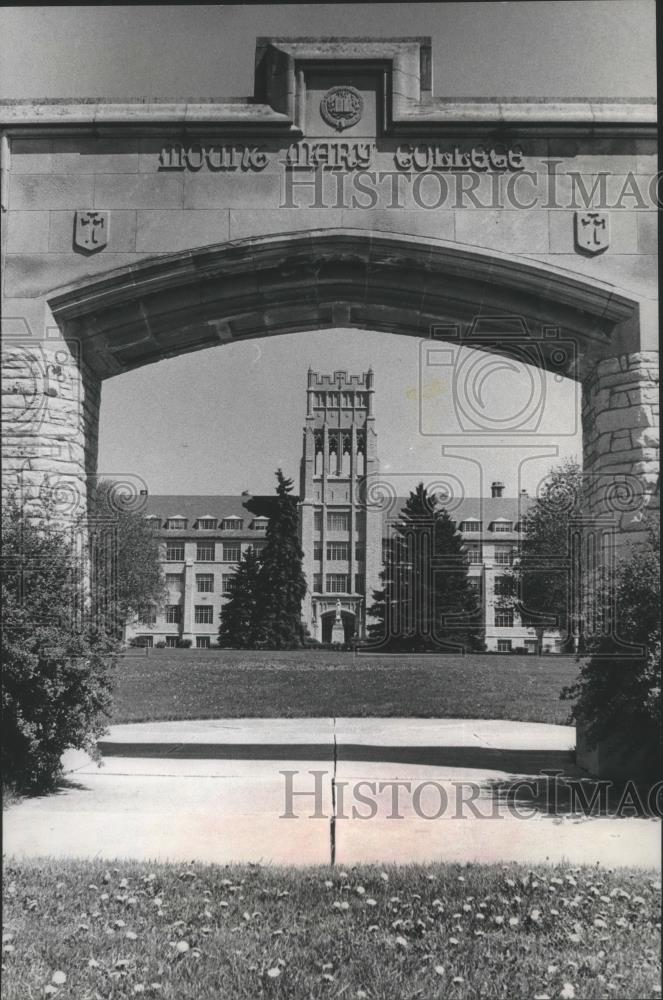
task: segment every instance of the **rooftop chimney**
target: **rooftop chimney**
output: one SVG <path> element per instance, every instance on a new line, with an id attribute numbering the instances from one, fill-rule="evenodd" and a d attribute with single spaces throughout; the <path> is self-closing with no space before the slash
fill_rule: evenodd
<path id="1" fill-rule="evenodd" d="M 503 497 L 504 485 L 502 482 L 496 481 L 491 484 L 491 494 L 493 498 L 499 497 Z"/>

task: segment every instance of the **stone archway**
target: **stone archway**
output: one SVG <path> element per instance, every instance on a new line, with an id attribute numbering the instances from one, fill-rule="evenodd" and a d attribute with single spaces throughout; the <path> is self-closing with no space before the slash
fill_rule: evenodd
<path id="1" fill-rule="evenodd" d="M 348 229 L 325 229 L 233 241 L 147 260 L 54 291 L 47 297 L 57 328 L 36 352 L 24 346 L 5 348 L 5 391 L 8 402 L 6 473 L 10 482 L 19 482 L 25 503 L 38 511 L 45 488 L 67 498 L 68 507 L 85 504 L 87 480 L 95 471 L 98 409 L 102 379 L 169 357 L 251 337 L 341 326 L 428 337 L 435 328 L 483 351 L 519 356 L 523 336 L 536 351 L 539 364 L 582 382 L 583 389 L 584 463 L 590 482 L 589 513 L 616 513 L 622 535 L 638 531 L 642 507 L 650 503 L 657 490 L 657 355 L 642 350 L 639 303 L 611 285 L 585 281 L 570 273 L 514 256 L 464 249 L 441 240 Z M 518 317 L 521 341 L 507 338 L 499 322 L 493 329 L 490 320 Z M 573 349 L 559 352 L 559 337 Z"/>

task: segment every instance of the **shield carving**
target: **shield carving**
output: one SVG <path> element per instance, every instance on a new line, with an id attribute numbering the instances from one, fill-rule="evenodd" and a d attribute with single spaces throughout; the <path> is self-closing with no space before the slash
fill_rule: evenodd
<path id="1" fill-rule="evenodd" d="M 88 253 L 93 253 L 102 249 L 107 245 L 109 225 L 109 213 L 98 211 L 77 211 L 75 215 L 74 236 L 74 245 L 76 249 Z"/>
<path id="2" fill-rule="evenodd" d="M 605 251 L 609 245 L 609 216 L 607 212 L 589 211 L 575 213 L 575 245 L 578 252 L 590 255 L 595 255 Z"/>

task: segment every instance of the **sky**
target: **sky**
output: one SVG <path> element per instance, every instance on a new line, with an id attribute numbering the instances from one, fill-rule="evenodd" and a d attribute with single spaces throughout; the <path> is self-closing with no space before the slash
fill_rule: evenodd
<path id="1" fill-rule="evenodd" d="M 84 96 L 169 98 L 251 96 L 255 39 L 258 35 L 431 35 L 436 96 L 643 97 L 655 95 L 655 8 L 651 0 L 567 1 L 518 3 L 189 5 L 33 7 L 6 7 L 0 10 L 0 97 L 23 98 Z M 463 459 L 441 454 L 447 435 L 458 428 L 450 370 L 431 369 L 426 363 L 426 343 L 413 338 L 352 330 L 300 333 L 215 348 L 158 363 L 106 381 L 102 391 L 99 473 L 111 476 L 129 473 L 143 477 L 151 493 L 207 493 L 272 492 L 277 465 L 298 479 L 307 367 L 323 372 L 375 370 L 377 428 L 382 471 L 402 494 L 423 477 L 458 476 L 467 495 L 485 494 L 492 479 L 502 479 L 510 496 L 525 488 L 532 492 L 553 463 L 580 452 L 577 385 L 566 380 L 556 383 L 524 368 L 517 372 L 493 358 L 483 376 L 479 408 L 490 426 L 508 417 L 516 401 L 541 402 L 542 422 L 517 454 L 493 437 L 488 448 L 464 449 Z"/>

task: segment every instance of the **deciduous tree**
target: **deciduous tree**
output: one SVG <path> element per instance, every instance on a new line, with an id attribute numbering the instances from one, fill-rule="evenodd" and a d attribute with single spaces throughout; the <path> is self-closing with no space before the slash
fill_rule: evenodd
<path id="1" fill-rule="evenodd" d="M 159 555 L 159 542 L 143 514 L 126 502 L 120 489 L 110 480 L 99 480 L 90 499 L 89 525 L 93 600 L 97 614 L 108 618 L 109 626 L 119 638 L 122 634 L 125 623 L 132 617 L 148 622 L 165 596 L 164 580 Z"/>
<path id="2" fill-rule="evenodd" d="M 83 748 L 94 754 L 96 739 L 103 732 L 111 703 L 113 638 L 104 630 L 104 622 L 91 614 L 82 585 L 85 570 L 76 525 L 62 526 L 47 505 L 38 524 L 26 516 L 12 499 L 4 505 L 2 523 L 2 563 L 1 574 L 3 610 L 2 639 L 3 682 L 2 697 L 2 739 L 5 781 L 21 790 L 50 788 L 59 776 L 61 755 L 68 747 Z"/>
<path id="3" fill-rule="evenodd" d="M 557 630 L 570 647 L 580 625 L 582 607 L 580 549 L 574 549 L 574 520 L 581 514 L 583 499 L 583 474 L 580 465 L 572 458 L 553 469 L 522 519 L 523 536 L 518 557 L 513 567 L 504 571 L 508 591 L 500 596 L 497 606 L 516 608 L 523 622 L 536 630 L 540 654 L 545 631 Z"/>
<path id="4" fill-rule="evenodd" d="M 597 591 L 597 630 L 587 637 L 591 655 L 582 665 L 578 682 L 562 691 L 562 697 L 575 700 L 571 716 L 581 728 L 590 747 L 602 740 L 612 741 L 630 751 L 635 751 L 642 762 L 640 774 L 632 777 L 658 778 L 663 751 L 663 728 L 661 697 L 661 613 L 660 532 L 658 522 L 650 515 L 647 541 L 628 548 L 613 570 L 606 573 L 603 584 Z"/>

